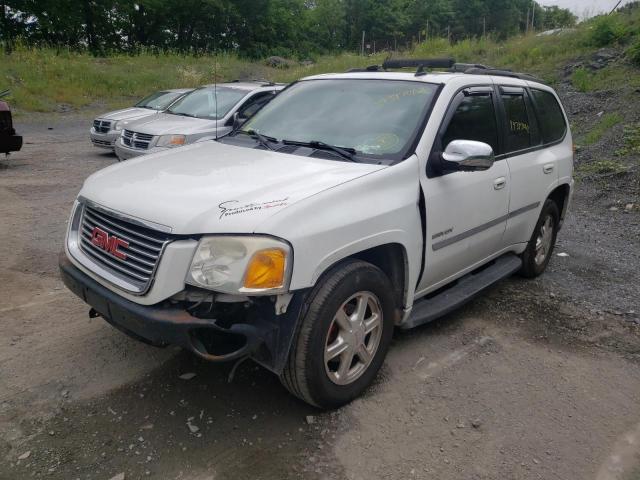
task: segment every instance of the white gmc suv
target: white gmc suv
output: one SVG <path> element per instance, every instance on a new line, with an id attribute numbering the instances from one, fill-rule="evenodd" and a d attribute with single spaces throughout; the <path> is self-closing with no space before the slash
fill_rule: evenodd
<path id="1" fill-rule="evenodd" d="M 176 344 L 209 361 L 235 361 L 249 357 L 276 374 L 291 393 L 321 408 L 335 408 L 357 397 L 371 382 L 384 361 L 394 328 L 406 329 L 421 325 L 454 309 L 495 282 L 516 272 L 532 278 L 546 269 L 572 193 L 573 146 L 567 119 L 556 94 L 547 86 L 526 75 L 439 60 L 389 61 L 383 67 L 305 78 L 289 86 L 247 122 L 223 138 L 132 160 L 97 172 L 86 180 L 72 210 L 60 271 L 66 285 L 92 307 L 90 312 L 135 338 L 157 346 Z M 390 72 L 386 69 L 418 65 L 417 72 Z M 425 72 L 425 67 L 448 67 L 447 72 Z"/>

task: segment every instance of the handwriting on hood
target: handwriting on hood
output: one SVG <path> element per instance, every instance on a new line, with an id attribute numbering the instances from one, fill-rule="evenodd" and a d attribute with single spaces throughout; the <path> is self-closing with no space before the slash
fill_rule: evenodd
<path id="1" fill-rule="evenodd" d="M 259 210 L 265 210 L 276 207 L 286 206 L 288 201 L 288 197 L 284 197 L 286 198 L 261 202 L 242 203 L 236 200 L 225 201 L 219 204 L 220 214 L 220 219 L 230 216 L 237 215 Z"/>

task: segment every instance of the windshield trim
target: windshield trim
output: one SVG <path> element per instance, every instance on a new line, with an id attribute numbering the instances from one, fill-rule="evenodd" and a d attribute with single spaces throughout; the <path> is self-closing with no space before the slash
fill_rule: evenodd
<path id="1" fill-rule="evenodd" d="M 355 78 L 337 77 L 323 78 L 314 77 L 299 80 L 291 83 L 278 92 L 278 96 L 290 88 L 299 83 L 307 82 L 334 81 L 338 80 L 343 81 L 352 81 L 356 82 L 365 80 L 370 81 L 399 82 L 412 82 L 418 84 L 425 84 L 435 86 L 433 97 L 430 105 L 424 110 L 416 123 L 416 127 L 409 137 L 406 143 L 405 148 L 396 153 L 392 154 L 375 155 L 358 152 L 352 157 L 357 161 L 365 163 L 386 164 L 392 165 L 403 161 L 415 154 L 419 142 L 444 85 L 443 83 L 430 82 L 405 78 Z M 222 141 L 223 137 L 216 141 Z"/>

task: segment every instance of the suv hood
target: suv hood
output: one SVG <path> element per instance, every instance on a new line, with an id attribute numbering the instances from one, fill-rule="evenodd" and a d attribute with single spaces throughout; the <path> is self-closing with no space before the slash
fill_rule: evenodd
<path id="1" fill-rule="evenodd" d="M 179 134 L 188 135 L 193 134 L 214 132 L 216 125 L 216 120 L 212 120 L 183 116 L 166 113 L 162 113 L 147 119 L 142 119 L 133 124 L 129 125 L 127 128 L 137 132 L 153 135 L 155 136 L 169 134 Z M 221 127 L 222 123 L 217 126 Z"/>
<path id="2" fill-rule="evenodd" d="M 135 120 L 147 116 L 158 114 L 157 110 L 135 107 L 125 109 L 109 112 L 96 118 L 116 121 L 123 120 Z"/>
<path id="3" fill-rule="evenodd" d="M 257 225 L 269 217 L 301 200 L 325 190 L 386 167 L 381 165 L 361 164 L 321 159 L 222 144 L 214 141 L 182 147 L 176 150 L 144 156 L 108 167 L 90 176 L 81 190 L 80 195 L 105 207 L 123 214 L 167 226 L 176 234 L 225 233 L 253 233 Z"/>

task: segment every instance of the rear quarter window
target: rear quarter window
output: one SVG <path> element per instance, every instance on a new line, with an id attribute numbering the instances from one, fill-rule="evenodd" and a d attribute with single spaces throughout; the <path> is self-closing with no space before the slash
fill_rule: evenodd
<path id="1" fill-rule="evenodd" d="M 564 116 L 561 108 L 557 100 L 553 94 L 547 91 L 531 89 L 531 93 L 535 103 L 536 111 L 538 115 L 540 132 L 544 143 L 552 143 L 563 138 L 566 132 L 567 128 Z"/>

